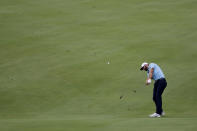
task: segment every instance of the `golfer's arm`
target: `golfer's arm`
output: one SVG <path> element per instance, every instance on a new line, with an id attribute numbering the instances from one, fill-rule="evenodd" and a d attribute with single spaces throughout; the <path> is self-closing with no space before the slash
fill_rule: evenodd
<path id="1" fill-rule="evenodd" d="M 152 79 L 153 77 L 154 68 L 151 68 L 148 79 Z"/>

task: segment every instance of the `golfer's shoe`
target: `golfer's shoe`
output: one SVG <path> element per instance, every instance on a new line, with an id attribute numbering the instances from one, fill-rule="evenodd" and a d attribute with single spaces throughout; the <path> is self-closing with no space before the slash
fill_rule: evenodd
<path id="1" fill-rule="evenodd" d="M 157 117 L 157 118 L 161 117 L 161 115 L 156 113 L 152 113 L 154 114 L 149 115 L 149 117 L 153 118 Z"/>

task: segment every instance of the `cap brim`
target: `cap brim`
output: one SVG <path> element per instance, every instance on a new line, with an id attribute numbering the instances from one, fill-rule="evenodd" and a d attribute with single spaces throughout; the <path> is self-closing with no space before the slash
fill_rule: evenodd
<path id="1" fill-rule="evenodd" d="M 140 70 L 143 70 L 143 67 L 141 67 Z"/>

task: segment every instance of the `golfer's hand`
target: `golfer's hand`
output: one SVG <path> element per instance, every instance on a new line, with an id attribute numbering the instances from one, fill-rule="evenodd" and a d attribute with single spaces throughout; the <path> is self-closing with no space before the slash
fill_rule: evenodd
<path id="1" fill-rule="evenodd" d="M 147 79 L 146 81 L 146 85 L 149 85 L 151 83 L 151 79 Z"/>
<path id="2" fill-rule="evenodd" d="M 149 84 L 146 80 L 146 85 L 149 85 L 150 83 Z"/>

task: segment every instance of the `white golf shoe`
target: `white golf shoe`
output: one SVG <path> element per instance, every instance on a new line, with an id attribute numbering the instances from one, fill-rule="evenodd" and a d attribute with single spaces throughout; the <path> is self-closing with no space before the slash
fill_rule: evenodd
<path id="1" fill-rule="evenodd" d="M 148 116 L 152 118 L 157 118 L 161 117 L 161 115 L 156 113 L 154 113 L 150 115 Z"/>

